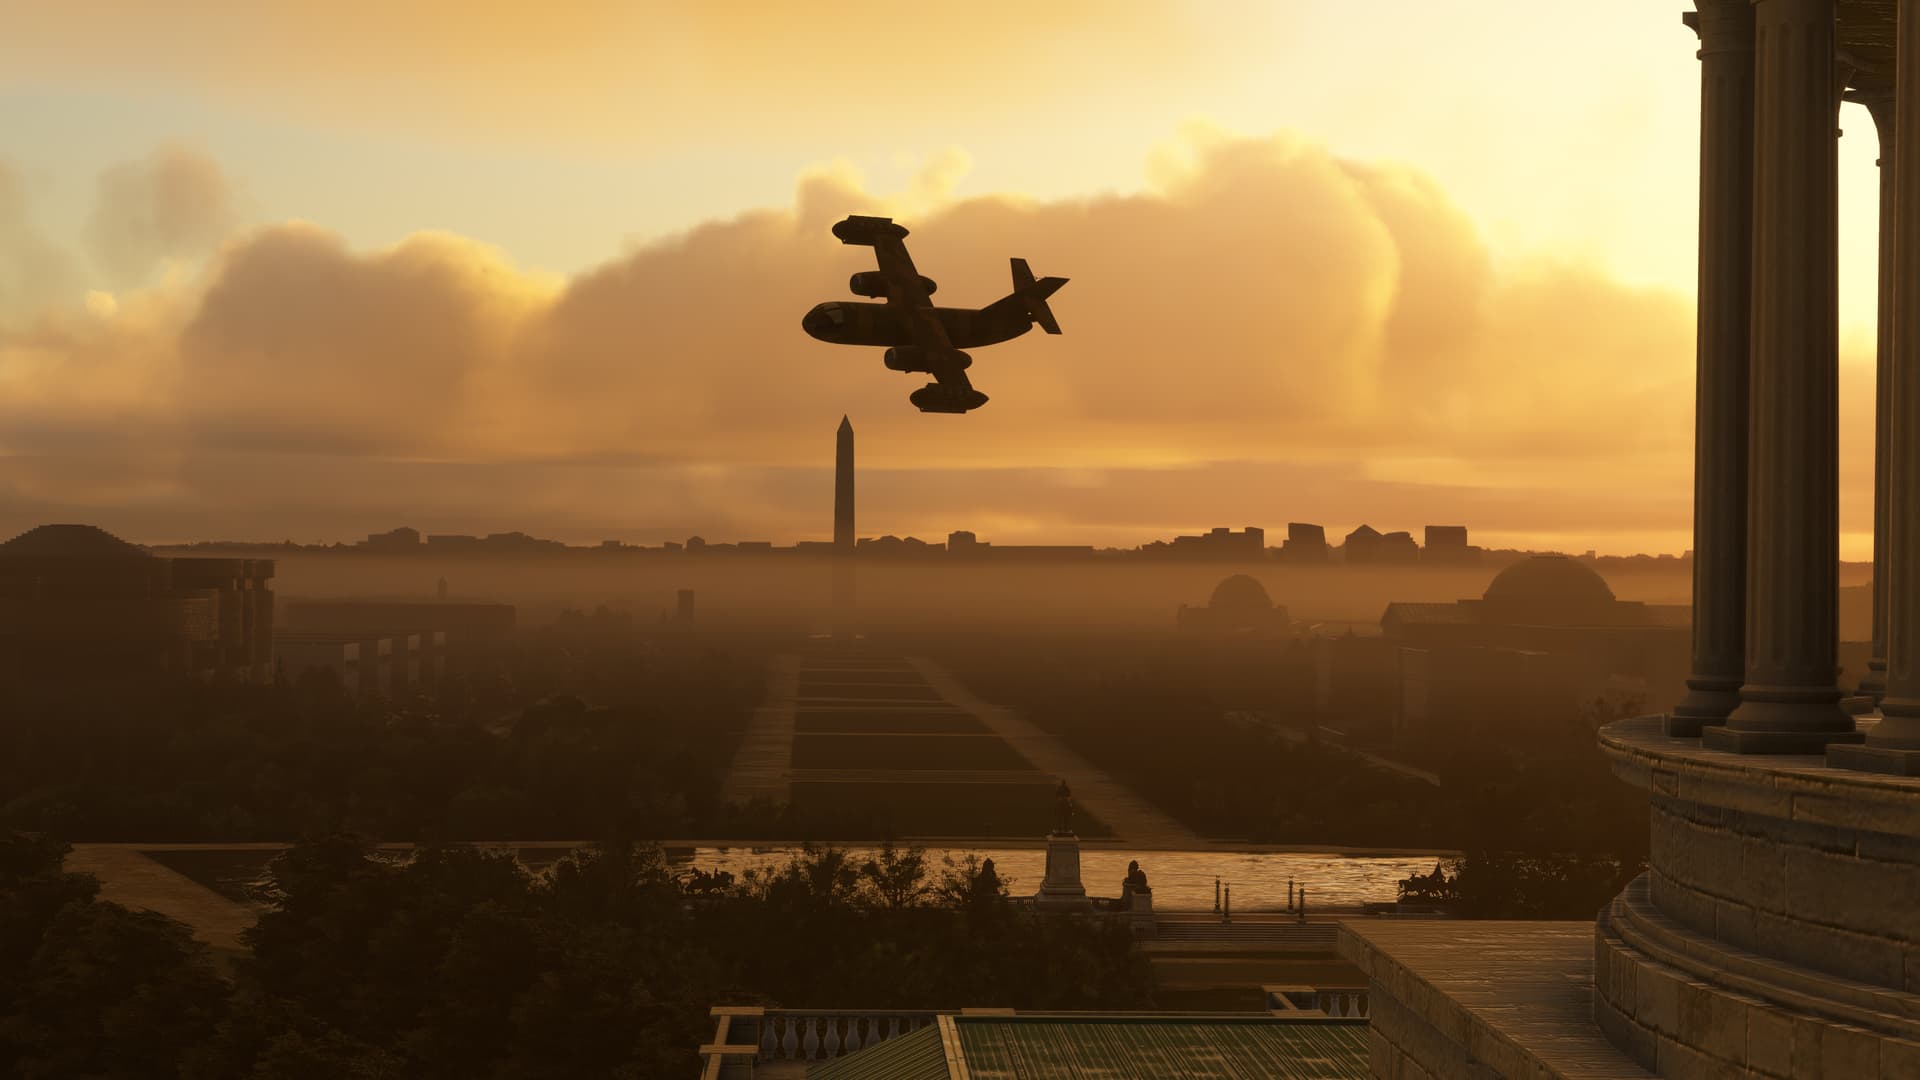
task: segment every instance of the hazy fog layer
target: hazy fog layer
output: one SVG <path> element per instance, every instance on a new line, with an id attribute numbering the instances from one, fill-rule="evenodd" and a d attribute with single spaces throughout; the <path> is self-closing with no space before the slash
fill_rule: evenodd
<path id="1" fill-rule="evenodd" d="M 942 566 L 870 560 L 857 567 L 859 607 L 878 626 L 1017 624 L 1033 628 L 1171 629 L 1179 603 L 1204 604 L 1218 580 L 1234 572 L 1252 573 L 1296 621 L 1374 624 L 1391 601 L 1449 601 L 1482 594 L 1493 568 L 1306 569 L 1269 564 L 1258 566 L 1070 562 Z M 830 588 L 829 561 L 809 558 L 674 557 L 582 557 L 518 560 L 309 555 L 278 559 L 275 591 L 282 596 L 432 596 L 442 575 L 455 599 L 498 599 L 521 606 L 523 623 L 545 622 L 562 608 L 591 608 L 600 604 L 629 611 L 644 622 L 673 611 L 677 589 L 695 589 L 698 625 L 730 629 L 806 629 L 824 624 Z M 1691 581 L 1683 568 L 1662 571 L 1611 573 L 1608 579 L 1620 599 L 1689 603 Z M 1850 584 L 1862 575 L 1856 567 L 1843 575 Z"/>

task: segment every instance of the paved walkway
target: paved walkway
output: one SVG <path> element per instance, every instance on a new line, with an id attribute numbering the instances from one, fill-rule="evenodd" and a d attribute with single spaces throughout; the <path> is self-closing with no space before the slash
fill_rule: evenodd
<path id="1" fill-rule="evenodd" d="M 1436 1075 L 1469 1055 L 1491 1075 L 1560 1077 L 1564 1080 L 1651 1080 L 1651 1076 L 1606 1039 L 1594 1021 L 1592 983 L 1594 924 L 1590 922 L 1499 921 L 1455 922 L 1352 920 L 1344 923 L 1338 942 L 1339 955 L 1367 973 L 1373 985 L 1390 991 L 1373 996 L 1371 1022 L 1401 1053 L 1441 1060 L 1421 1060 Z"/>
<path id="2" fill-rule="evenodd" d="M 775 805 L 785 805 L 789 800 L 795 709 L 801 660 L 796 654 L 777 654 L 770 661 L 764 702 L 757 708 L 742 738 L 726 781 L 723 794 L 727 800 L 743 805 L 755 799 L 763 799 Z"/>
<path id="3" fill-rule="evenodd" d="M 63 864 L 68 871 L 92 874 L 101 881 L 100 898 L 133 909 L 151 910 L 190 925 L 196 938 L 211 946 L 217 960 L 225 964 L 246 951 L 239 934 L 254 924 L 257 913 L 164 866 L 142 853 L 141 847 L 166 847 L 162 845 L 76 844 Z M 219 847 L 253 847 L 239 844 Z"/>
<path id="4" fill-rule="evenodd" d="M 989 729 L 1011 745 L 1038 770 L 1061 777 L 1068 783 L 1075 804 L 1083 806 L 1135 850 L 1181 850 L 1207 848 L 1210 843 L 1065 746 L 1059 739 L 1012 711 L 987 703 L 976 696 L 946 670 L 927 658 L 911 657 L 910 662 L 947 701 L 974 714 Z"/>

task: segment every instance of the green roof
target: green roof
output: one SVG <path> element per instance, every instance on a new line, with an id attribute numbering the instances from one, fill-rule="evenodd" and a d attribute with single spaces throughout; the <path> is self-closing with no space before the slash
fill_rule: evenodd
<path id="1" fill-rule="evenodd" d="M 949 1070 L 938 1024 L 809 1069 L 809 1080 L 956 1080 L 1192 1080 L 1234 1078 L 1249 1080 L 1369 1080 L 1366 1023 L 1284 1020 L 1265 1017 L 1154 1017 L 1118 1015 L 1099 1016 L 943 1016 L 955 1031 L 965 1070 Z"/>
<path id="2" fill-rule="evenodd" d="M 930 1025 L 907 1034 L 894 1037 L 843 1057 L 808 1068 L 807 1080 L 950 1080 L 939 1025 Z"/>

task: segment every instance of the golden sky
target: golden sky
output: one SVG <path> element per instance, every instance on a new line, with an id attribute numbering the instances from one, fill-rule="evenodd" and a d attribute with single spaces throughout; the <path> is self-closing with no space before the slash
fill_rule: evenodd
<path id="1" fill-rule="evenodd" d="M 0 2 L 0 403 L 0 533 L 55 519 L 93 521 L 143 541 L 226 536 L 331 540 L 405 523 L 432 531 L 523 530 L 571 539 L 805 538 L 827 533 L 832 429 L 844 411 L 860 432 L 862 531 L 1123 545 L 1212 525 L 1467 523 L 1481 543 L 1626 552 L 1688 548 L 1698 65 L 1674 4 L 1605 5 L 1350 3 L 852 4 L 149 4 Z M 1073 280 L 1053 300 L 1065 331 L 976 351 L 973 375 L 992 403 L 968 417 L 923 416 L 905 401 L 919 380 L 883 370 L 877 353 L 807 340 L 797 319 L 872 257 L 834 241 L 826 226 L 849 211 L 898 215 L 942 302 L 979 305 L 1005 293 L 1008 255 Z M 1869 553 L 1874 144 L 1872 125 L 1851 105 L 1842 116 L 1843 552 Z"/>

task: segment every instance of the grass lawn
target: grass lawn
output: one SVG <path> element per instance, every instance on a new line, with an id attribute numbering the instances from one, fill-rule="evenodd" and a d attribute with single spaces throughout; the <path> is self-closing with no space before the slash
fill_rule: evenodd
<path id="1" fill-rule="evenodd" d="M 924 734 L 985 734 L 989 730 L 971 714 L 957 710 L 947 713 L 903 713 L 880 709 L 858 710 L 807 710 L 796 713 L 795 730 L 799 734 L 868 733 Z"/>
<path id="2" fill-rule="evenodd" d="M 1032 766 L 996 734 L 825 734 L 813 733 L 794 736 L 792 766 L 796 769 L 844 769 L 922 771 L 1030 770 Z"/>

